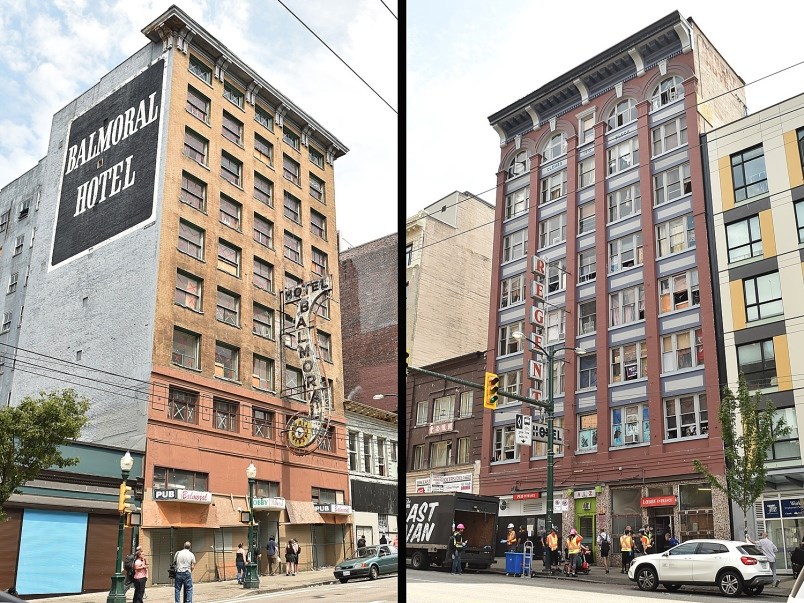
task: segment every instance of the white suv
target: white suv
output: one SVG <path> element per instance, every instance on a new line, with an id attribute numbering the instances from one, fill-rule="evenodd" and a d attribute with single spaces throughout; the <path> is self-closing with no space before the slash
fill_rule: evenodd
<path id="1" fill-rule="evenodd" d="M 756 545 L 737 541 L 700 539 L 687 541 L 661 553 L 638 556 L 631 562 L 628 573 L 629 579 L 636 582 L 640 590 L 653 591 L 661 584 L 669 591 L 676 591 L 683 585 L 717 586 L 723 595 L 735 597 L 744 592 L 748 595 L 759 595 L 767 584 L 772 584 L 772 572 L 764 553 Z"/>

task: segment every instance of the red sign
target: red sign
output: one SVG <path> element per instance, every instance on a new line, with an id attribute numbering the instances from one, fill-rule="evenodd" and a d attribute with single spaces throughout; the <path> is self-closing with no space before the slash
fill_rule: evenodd
<path id="1" fill-rule="evenodd" d="M 513 500 L 517 500 L 536 499 L 540 498 L 540 492 L 532 492 L 530 493 L 517 493 L 513 494 Z"/>
<path id="2" fill-rule="evenodd" d="M 666 495 L 668 496 L 647 497 L 641 498 L 641 507 L 652 507 L 671 506 L 675 506 L 678 498 L 674 495 Z"/>
<path id="3" fill-rule="evenodd" d="M 453 431 L 453 421 L 444 422 L 429 424 L 428 435 L 434 435 Z"/>

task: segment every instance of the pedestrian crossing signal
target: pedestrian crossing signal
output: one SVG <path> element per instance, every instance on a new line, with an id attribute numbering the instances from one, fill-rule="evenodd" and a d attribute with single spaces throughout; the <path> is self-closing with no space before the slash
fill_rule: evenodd
<path id="1" fill-rule="evenodd" d="M 498 391 L 499 389 L 499 377 L 496 373 L 485 372 L 484 391 L 484 408 L 488 408 L 493 410 L 496 409 L 499 397 Z"/>

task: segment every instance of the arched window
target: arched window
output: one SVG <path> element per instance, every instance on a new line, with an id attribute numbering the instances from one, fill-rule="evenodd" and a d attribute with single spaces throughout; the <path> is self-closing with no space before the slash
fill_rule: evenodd
<path id="1" fill-rule="evenodd" d="M 523 150 L 516 154 L 509 164 L 508 171 L 508 177 L 511 178 L 523 174 L 528 170 L 529 162 L 527 152 Z"/>
<path id="2" fill-rule="evenodd" d="M 653 110 L 660 108 L 684 96 L 684 91 L 681 78 L 678 76 L 673 76 L 665 79 L 655 88 L 651 96 L 651 105 Z"/>
<path id="3" fill-rule="evenodd" d="M 607 121 L 607 130 L 609 131 L 635 121 L 637 117 L 636 101 L 633 99 L 623 99 L 614 106 L 609 114 Z"/>
<path id="4" fill-rule="evenodd" d="M 559 133 L 550 138 L 543 153 L 545 161 L 549 161 L 558 157 L 566 153 L 567 149 L 566 138 L 564 133 Z"/>

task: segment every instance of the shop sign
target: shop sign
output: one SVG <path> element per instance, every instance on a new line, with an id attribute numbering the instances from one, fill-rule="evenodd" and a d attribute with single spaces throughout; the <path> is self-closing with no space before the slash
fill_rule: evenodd
<path id="1" fill-rule="evenodd" d="M 320 513 L 335 514 L 339 514 L 348 515 L 352 513 L 352 508 L 350 505 L 338 504 L 316 504 L 314 506 L 316 511 Z"/>
<path id="2" fill-rule="evenodd" d="M 462 473 L 464 474 L 442 475 L 432 475 L 426 478 L 420 478 L 416 480 L 416 493 L 445 492 L 471 492 L 472 488 L 472 473 Z"/>
<path id="3" fill-rule="evenodd" d="M 576 490 L 574 493 L 574 499 L 591 498 L 596 498 L 596 493 L 594 489 L 589 489 L 587 490 Z"/>
<path id="4" fill-rule="evenodd" d="M 804 516 L 804 507 L 802 504 L 802 499 L 798 498 L 794 499 L 781 499 L 781 507 L 782 517 L 800 517 Z"/>
<path id="5" fill-rule="evenodd" d="M 645 497 L 641 498 L 641 507 L 652 507 L 675 506 L 678 498 L 674 495 L 667 495 L 665 496 Z"/>
<path id="6" fill-rule="evenodd" d="M 764 514 L 765 518 L 781 518 L 780 507 L 778 500 L 771 500 L 769 501 L 763 501 L 764 510 Z"/>
<path id="7" fill-rule="evenodd" d="M 285 499 L 281 497 L 262 497 L 253 499 L 253 506 L 255 510 L 268 509 L 286 509 Z"/>
<path id="8" fill-rule="evenodd" d="M 428 435 L 435 435 L 443 433 L 452 432 L 453 430 L 453 424 L 452 420 L 447 422 L 442 422 L 438 423 L 430 424 L 428 430 Z"/>
<path id="9" fill-rule="evenodd" d="M 530 492 L 528 493 L 517 493 L 513 494 L 513 500 L 519 500 L 540 499 L 540 492 Z"/>
<path id="10" fill-rule="evenodd" d="M 553 501 L 554 507 L 553 513 L 561 513 L 568 512 L 570 507 L 570 499 L 556 499 Z"/>
<path id="11" fill-rule="evenodd" d="M 195 491 L 179 488 L 173 489 L 153 489 L 153 499 L 156 501 L 166 501 L 185 502 L 201 504 L 212 504 L 212 492 Z"/>

